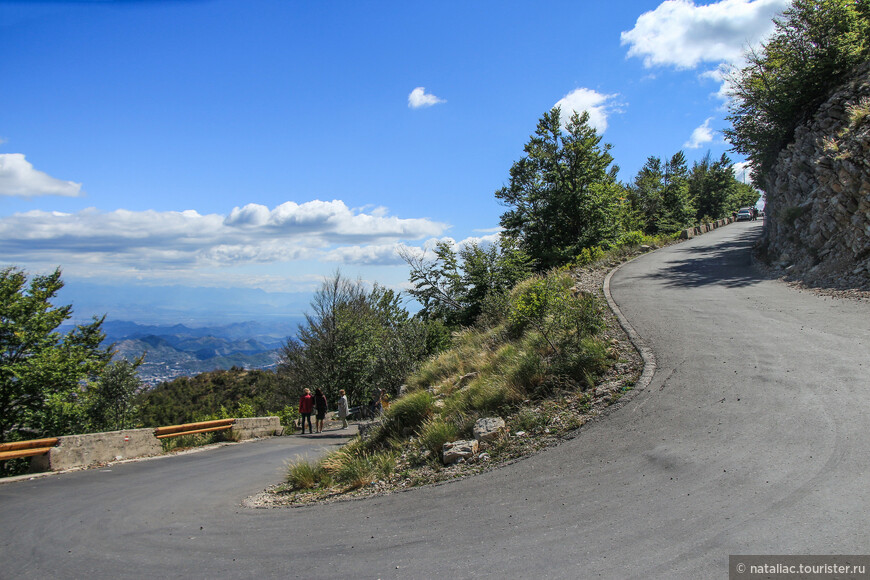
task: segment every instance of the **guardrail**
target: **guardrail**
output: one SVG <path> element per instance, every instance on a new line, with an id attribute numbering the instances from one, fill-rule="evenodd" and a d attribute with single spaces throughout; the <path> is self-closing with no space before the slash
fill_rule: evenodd
<path id="1" fill-rule="evenodd" d="M 40 439 L 0 444 L 0 460 L 5 460 L 26 457 L 30 457 L 47 453 L 58 443 L 59 438 L 45 438 Z"/>
<path id="2" fill-rule="evenodd" d="M 236 419 L 225 419 L 193 423 L 164 427 L 155 428 L 155 436 L 159 439 L 188 435 L 227 430 L 231 429 Z"/>
<path id="3" fill-rule="evenodd" d="M 31 457 L 30 472 L 47 471 L 57 471 L 103 464 L 117 460 L 158 455 L 163 453 L 161 439 L 220 431 L 230 431 L 229 438 L 235 441 L 283 434 L 284 430 L 278 417 L 232 418 L 160 427 L 64 436 L 0 444 L 0 461 L 26 457 Z"/>

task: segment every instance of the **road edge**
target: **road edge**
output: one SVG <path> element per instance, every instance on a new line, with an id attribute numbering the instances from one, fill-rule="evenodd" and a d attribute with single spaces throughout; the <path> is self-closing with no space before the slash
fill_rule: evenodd
<path id="1" fill-rule="evenodd" d="M 638 391 L 643 390 L 650 384 L 657 368 L 656 358 L 652 350 L 634 328 L 622 312 L 612 296 L 610 288 L 610 283 L 612 276 L 624 266 L 634 261 L 634 259 L 622 263 L 611 270 L 605 278 L 603 285 L 603 292 L 609 307 L 616 317 L 619 323 L 642 358 L 644 365 L 643 370 L 633 389 Z"/>

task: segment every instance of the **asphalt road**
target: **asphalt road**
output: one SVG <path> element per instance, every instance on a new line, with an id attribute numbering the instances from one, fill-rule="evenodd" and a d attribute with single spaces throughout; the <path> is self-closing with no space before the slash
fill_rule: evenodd
<path id="1" fill-rule="evenodd" d="M 128 578 L 147 577 L 234 578 L 515 578 L 727 578 L 728 554 L 870 554 L 867 413 L 870 402 L 870 304 L 818 297 L 760 277 L 749 264 L 749 247 L 759 233 L 760 221 L 736 224 L 639 258 L 621 268 L 611 279 L 612 297 L 655 354 L 657 368 L 651 382 L 603 419 L 585 426 L 577 438 L 506 468 L 454 483 L 365 500 L 296 509 L 253 510 L 240 507 L 241 499 L 282 478 L 284 461 L 300 451 L 297 438 L 281 438 L 180 457 L 0 485 L 0 578 Z"/>

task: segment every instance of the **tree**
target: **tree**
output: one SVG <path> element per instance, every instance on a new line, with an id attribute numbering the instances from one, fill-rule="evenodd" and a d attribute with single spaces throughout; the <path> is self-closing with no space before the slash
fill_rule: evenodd
<path id="1" fill-rule="evenodd" d="M 716 161 L 712 160 L 709 151 L 702 160 L 694 164 L 688 179 L 689 194 L 696 209 L 695 218 L 699 221 L 721 218 L 732 211 L 731 202 L 738 184 L 733 171 L 733 162 L 724 154 Z"/>
<path id="2" fill-rule="evenodd" d="M 617 209 L 621 189 L 615 177 L 619 167 L 611 166 L 610 144 L 601 146 L 601 138 L 589 124 L 589 113 L 573 114 L 564 133 L 561 126 L 561 110 L 557 106 L 540 118 L 536 130 L 524 148 L 525 155 L 510 168 L 510 184 L 495 192 L 495 196 L 510 209 L 501 216 L 500 222 L 506 236 L 517 240 L 518 246 L 530 256 L 537 272 L 570 262 L 584 249 L 615 238 L 617 231 Z"/>
<path id="3" fill-rule="evenodd" d="M 72 306 L 53 306 L 52 301 L 63 285 L 60 268 L 49 275 L 33 275 L 28 285 L 28 275 L 22 270 L 8 266 L 0 271 L 0 443 L 14 439 L 66 434 L 67 424 L 59 412 L 67 405 L 74 405 L 84 380 L 97 377 L 112 357 L 111 349 L 99 347 L 104 338 L 101 328 L 104 318 L 94 318 L 90 324 L 79 325 L 62 336 L 56 329 L 71 316 Z M 64 432 L 48 432 L 53 426 Z"/>
<path id="4" fill-rule="evenodd" d="M 514 240 L 502 236 L 498 241 L 486 244 L 471 243 L 455 250 L 450 242 L 438 241 L 434 250 L 434 258 L 406 251 L 401 254 L 410 267 L 410 280 L 413 286 L 408 292 L 423 306 L 419 314 L 426 321 L 441 321 L 451 329 L 474 324 L 490 302 L 506 296 L 513 286 L 531 273 L 531 260 L 522 250 L 518 249 Z"/>
<path id="5" fill-rule="evenodd" d="M 633 183 L 626 189 L 630 207 L 630 215 L 634 217 L 634 227 L 639 226 L 646 234 L 669 233 L 682 229 L 694 220 L 694 209 L 689 189 L 689 174 L 684 153 L 679 151 L 663 164 L 659 157 L 650 156 L 635 178 Z"/>
<path id="6" fill-rule="evenodd" d="M 377 285 L 368 292 L 360 280 L 352 281 L 337 272 L 330 278 L 326 279 L 312 300 L 312 313 L 306 313 L 306 322 L 300 326 L 296 338 L 289 338 L 282 350 L 279 374 L 292 391 L 301 392 L 302 388 L 320 388 L 330 400 L 336 399 L 338 390 L 344 389 L 350 401 L 361 402 L 369 389 L 382 388 L 395 393 L 406 377 L 421 361 L 426 349 L 426 329 L 422 321 L 414 319 L 401 305 L 401 295 Z"/>
<path id="7" fill-rule="evenodd" d="M 122 358 L 106 366 L 101 375 L 89 388 L 87 392 L 87 413 L 91 429 L 97 431 L 126 429 L 136 426 L 137 408 L 135 402 L 136 396 L 142 385 L 136 371 L 144 359 L 144 355 L 131 362 Z"/>
<path id="8" fill-rule="evenodd" d="M 675 232 L 694 222 L 695 210 L 689 190 L 689 173 L 685 156 L 682 151 L 677 151 L 665 165 L 662 194 L 662 216 L 659 222 L 660 231 L 667 232 Z"/>
<path id="9" fill-rule="evenodd" d="M 775 19 L 775 32 L 768 42 L 758 50 L 751 50 L 746 53 L 747 66 L 730 74 L 730 87 L 734 96 L 728 117 L 733 127 L 724 133 L 737 152 L 744 154 L 752 161 L 755 168 L 753 179 L 756 185 L 763 187 L 765 178 L 781 150 L 793 140 L 795 128 L 811 116 L 825 100 L 830 90 L 843 82 L 858 64 L 867 61 L 870 56 L 870 0 L 794 0 L 781 19 Z"/>

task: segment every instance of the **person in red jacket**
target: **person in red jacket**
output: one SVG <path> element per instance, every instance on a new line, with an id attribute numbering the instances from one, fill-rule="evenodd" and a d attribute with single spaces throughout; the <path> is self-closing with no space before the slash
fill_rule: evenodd
<path id="1" fill-rule="evenodd" d="M 302 434 L 305 434 L 305 423 L 307 419 L 309 434 L 313 434 L 311 415 L 314 409 L 314 398 L 311 394 L 310 389 L 305 388 L 299 404 L 299 411 L 301 415 L 301 422 Z"/>

